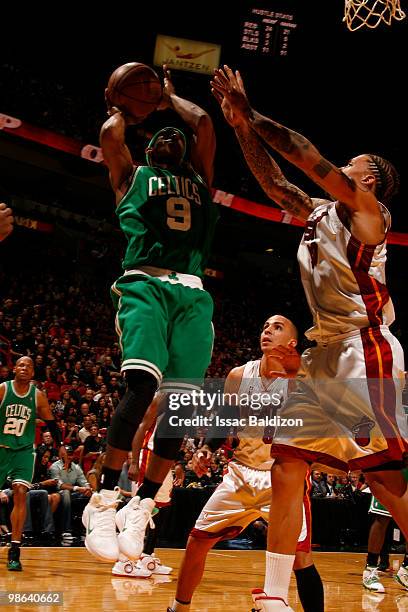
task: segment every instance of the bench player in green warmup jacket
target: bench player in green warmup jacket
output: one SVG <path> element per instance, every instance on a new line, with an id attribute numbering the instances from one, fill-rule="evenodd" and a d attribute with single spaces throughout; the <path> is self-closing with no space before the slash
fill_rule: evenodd
<path id="1" fill-rule="evenodd" d="M 186 137 L 182 131 L 173 127 L 163 128 L 153 136 L 146 150 L 146 165 L 135 168 L 125 140 L 125 128 L 132 119 L 116 107 L 108 108 L 109 119 L 102 126 L 100 140 L 105 161 L 109 167 L 111 185 L 115 193 L 118 219 L 128 243 L 123 265 L 124 273 L 112 286 L 112 296 L 117 311 L 116 326 L 122 349 L 122 371 L 126 373 L 127 390 L 116 410 L 108 432 L 106 457 L 101 477 L 101 491 L 93 495 L 83 514 L 83 522 L 87 530 L 85 544 L 91 553 L 103 560 L 116 561 L 121 553 L 131 559 L 137 559 L 142 551 L 144 532 L 154 506 L 153 500 L 178 451 L 181 440 L 157 434 L 148 473 L 136 497 L 126 507 L 126 518 L 120 522 L 127 525 L 117 538 L 115 520 L 118 493 L 115 489 L 124 462 L 131 447 L 133 437 L 158 388 L 164 392 L 185 392 L 195 387 L 188 380 L 201 381 L 210 362 L 213 340 L 212 318 L 213 308 L 212 298 L 203 288 L 202 281 L 218 215 L 209 190 L 212 181 L 215 137 L 211 120 L 207 113 L 195 104 L 176 95 L 169 73 L 165 67 L 164 101 L 160 108 L 171 107 L 193 131 L 188 159 Z"/>
<path id="2" fill-rule="evenodd" d="M 12 483 L 14 507 L 11 516 L 12 534 L 11 547 L 8 553 L 8 569 L 12 571 L 20 571 L 22 567 L 20 561 L 20 548 L 22 533 L 26 515 L 26 497 L 27 491 L 30 487 L 33 474 L 35 454 L 33 446 L 35 437 L 36 417 L 40 418 L 46 422 L 51 432 L 55 436 L 57 431 L 55 422 L 46 397 L 34 384 L 30 382 L 34 374 L 34 366 L 30 357 L 21 357 L 16 363 L 14 380 L 4 382 L 0 386 L 0 487 L 8 478 Z"/>

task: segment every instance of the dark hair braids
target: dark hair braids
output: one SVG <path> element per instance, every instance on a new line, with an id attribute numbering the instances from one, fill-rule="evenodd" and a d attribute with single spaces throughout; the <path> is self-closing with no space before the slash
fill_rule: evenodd
<path id="1" fill-rule="evenodd" d="M 375 194 L 378 200 L 385 204 L 387 204 L 398 191 L 400 182 L 399 175 L 394 166 L 387 160 L 375 154 L 368 154 L 370 170 L 372 171 L 376 179 Z"/>

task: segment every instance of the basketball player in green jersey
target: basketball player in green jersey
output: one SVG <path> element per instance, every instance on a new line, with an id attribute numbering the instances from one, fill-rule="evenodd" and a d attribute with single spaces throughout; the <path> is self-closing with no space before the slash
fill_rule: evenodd
<path id="1" fill-rule="evenodd" d="M 11 515 L 12 535 L 11 546 L 9 550 L 7 568 L 12 571 L 21 571 L 20 554 L 21 537 L 26 515 L 26 494 L 31 485 L 31 481 L 33 473 L 35 453 L 33 449 L 35 434 L 36 417 L 40 418 L 46 422 L 51 432 L 56 434 L 56 425 L 45 394 L 38 390 L 36 386 L 30 382 L 34 374 L 34 368 L 32 359 L 25 356 L 18 360 L 15 367 L 15 376 L 13 380 L 4 382 L 0 386 L 0 487 L 8 478 L 12 483 L 14 507 Z"/>
<path id="2" fill-rule="evenodd" d="M 137 559 L 142 551 L 144 532 L 154 506 L 154 498 L 178 451 L 184 432 L 156 436 L 149 472 L 135 499 L 127 505 L 128 519 L 121 535 L 116 536 L 115 515 L 118 493 L 115 489 L 135 433 L 158 388 L 164 392 L 185 392 L 195 388 L 193 381 L 199 385 L 210 362 L 213 339 L 212 323 L 213 303 L 209 294 L 203 290 L 202 280 L 218 215 L 209 190 L 212 181 L 215 138 L 211 118 L 200 107 L 176 95 L 169 73 L 164 66 L 165 75 L 163 108 L 172 107 L 193 132 L 188 160 L 186 137 L 182 131 L 173 127 L 164 128 L 154 135 L 146 150 L 146 165 L 135 167 L 125 140 L 125 128 L 132 119 L 118 108 L 108 108 L 109 119 L 102 126 L 100 140 L 105 161 L 109 168 L 111 184 L 115 194 L 119 223 L 128 243 L 123 263 L 124 273 L 112 286 L 112 297 L 117 310 L 116 327 L 122 348 L 122 369 L 126 374 L 127 390 L 115 412 L 107 435 L 108 446 L 101 478 L 102 491 L 93 495 L 83 514 L 83 523 L 87 529 L 86 546 L 91 553 L 104 560 L 116 561 L 121 553 L 132 559 Z"/>

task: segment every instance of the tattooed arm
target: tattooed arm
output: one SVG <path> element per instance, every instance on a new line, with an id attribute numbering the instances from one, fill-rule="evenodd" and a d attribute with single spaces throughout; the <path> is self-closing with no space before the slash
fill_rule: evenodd
<path id="1" fill-rule="evenodd" d="M 280 206 L 288 212 L 301 220 L 306 220 L 316 206 L 311 198 L 299 188 L 289 182 L 284 175 L 277 164 L 267 151 L 260 137 L 250 128 L 244 124 L 235 126 L 235 132 L 247 163 L 251 171 L 266 194 Z"/>
<path id="2" fill-rule="evenodd" d="M 306 220 L 317 205 L 323 204 L 321 200 L 312 199 L 300 189 L 289 182 L 283 174 L 278 165 L 268 152 L 261 138 L 250 128 L 248 124 L 232 107 L 227 98 L 213 88 L 212 92 L 219 103 L 227 123 L 234 129 L 249 168 L 268 197 L 269 197 L 285 210 L 301 220 Z M 243 87 L 240 77 L 240 86 Z"/>
<path id="3" fill-rule="evenodd" d="M 377 210 L 378 205 L 375 197 L 371 191 L 353 180 L 322 156 L 314 145 L 300 134 L 260 114 L 251 107 L 247 98 L 241 77 L 238 71 L 234 72 L 226 65 L 223 70 L 216 70 L 214 79 L 211 83 L 213 89 L 227 100 L 240 123 L 245 123 L 253 129 L 261 139 L 308 175 L 313 181 L 336 199 L 348 206 L 352 211 L 361 210 Z"/>
<path id="4" fill-rule="evenodd" d="M 317 184 L 336 199 L 353 207 L 356 202 L 356 194 L 357 186 L 355 182 L 334 165 L 322 156 L 315 146 L 308 140 L 300 134 L 270 119 L 251 109 L 248 119 L 248 123 L 257 134 L 269 145 L 289 161 L 299 168 Z"/>

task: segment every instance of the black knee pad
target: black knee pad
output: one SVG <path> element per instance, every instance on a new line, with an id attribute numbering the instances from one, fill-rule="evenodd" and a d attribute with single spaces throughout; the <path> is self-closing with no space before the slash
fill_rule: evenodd
<path id="1" fill-rule="evenodd" d="M 126 392 L 119 404 L 112 418 L 111 424 L 108 430 L 107 439 L 108 444 L 113 447 L 122 450 L 130 450 L 135 432 L 140 424 L 147 409 L 152 401 L 158 385 L 157 380 L 153 375 L 142 370 L 129 370 L 126 374 L 127 388 Z"/>

